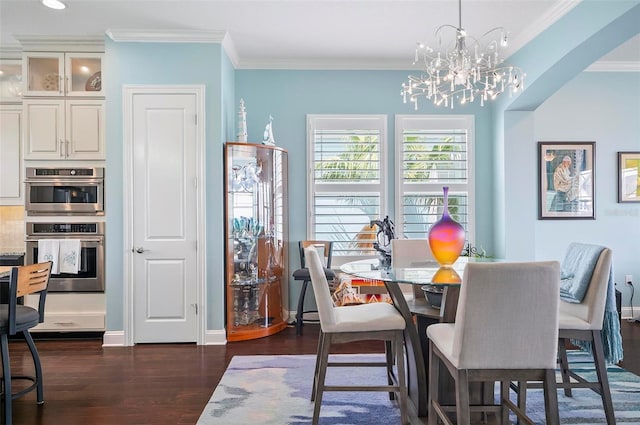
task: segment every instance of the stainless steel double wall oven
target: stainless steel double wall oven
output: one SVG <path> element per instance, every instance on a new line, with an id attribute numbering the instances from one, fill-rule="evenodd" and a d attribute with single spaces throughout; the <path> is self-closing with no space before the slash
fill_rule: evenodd
<path id="1" fill-rule="evenodd" d="M 28 216 L 26 226 L 26 253 L 25 264 L 32 264 L 38 261 L 38 241 L 45 239 L 80 239 L 80 270 L 77 274 L 65 273 L 52 274 L 48 288 L 50 292 L 104 292 L 105 223 L 95 218 L 104 215 L 104 168 L 86 167 L 68 167 L 44 168 L 28 167 L 26 171 L 25 186 L 25 209 Z"/>

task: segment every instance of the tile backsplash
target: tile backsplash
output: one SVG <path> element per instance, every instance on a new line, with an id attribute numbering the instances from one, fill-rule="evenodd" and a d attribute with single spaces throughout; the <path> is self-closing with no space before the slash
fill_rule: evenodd
<path id="1" fill-rule="evenodd" d="M 0 206 L 0 253 L 19 252 L 25 252 L 25 245 L 24 241 L 25 237 L 25 233 L 24 206 Z"/>

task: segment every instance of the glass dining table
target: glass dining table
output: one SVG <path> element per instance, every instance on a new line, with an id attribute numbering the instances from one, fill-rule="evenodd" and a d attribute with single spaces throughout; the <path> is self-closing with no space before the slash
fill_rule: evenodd
<path id="1" fill-rule="evenodd" d="M 405 343 L 407 354 L 407 381 L 409 396 L 415 411 L 419 417 L 427 417 L 427 404 L 428 340 L 426 334 L 426 328 L 433 323 L 454 321 L 456 313 L 462 275 L 468 262 L 485 261 L 496 261 L 473 257 L 461 257 L 450 267 L 442 267 L 435 261 L 419 261 L 406 263 L 401 267 L 380 268 L 378 259 L 357 260 L 343 264 L 340 268 L 342 272 L 359 278 L 382 281 L 386 288 L 393 303 L 403 316 L 406 322 L 405 335 Z M 433 285 L 442 289 L 442 299 L 439 307 L 432 306 L 426 299 L 422 289 L 423 285 Z M 453 389 L 447 379 L 443 379 L 440 395 L 442 402 L 451 398 Z M 404 294 L 399 284 L 412 284 L 413 297 Z M 471 394 L 472 401 L 480 401 L 482 394 Z"/>

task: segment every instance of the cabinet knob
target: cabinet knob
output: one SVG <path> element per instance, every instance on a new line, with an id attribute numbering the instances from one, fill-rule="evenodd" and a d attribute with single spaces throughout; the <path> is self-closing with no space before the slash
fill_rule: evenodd
<path id="1" fill-rule="evenodd" d="M 144 253 L 142 252 L 147 251 L 142 247 L 138 247 L 136 248 L 132 248 L 132 252 L 139 253 Z"/>

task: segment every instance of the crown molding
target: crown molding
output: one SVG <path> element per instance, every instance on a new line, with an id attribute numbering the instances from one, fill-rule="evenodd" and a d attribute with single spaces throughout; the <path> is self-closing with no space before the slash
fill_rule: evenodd
<path id="1" fill-rule="evenodd" d="M 229 34 L 226 33 L 221 43 L 222 47 L 226 53 L 234 68 L 237 69 L 240 62 L 240 59 L 234 44 Z"/>
<path id="2" fill-rule="evenodd" d="M 89 35 L 77 36 L 56 36 L 34 35 L 14 35 L 14 38 L 20 43 L 23 51 L 56 51 L 79 52 L 104 52 L 104 36 Z"/>
<path id="3" fill-rule="evenodd" d="M 546 13 L 526 27 L 517 37 L 511 38 L 508 40 L 512 49 L 510 54 L 514 54 L 518 50 L 527 44 L 579 4 L 583 0 L 562 0 L 553 5 Z"/>
<path id="4" fill-rule="evenodd" d="M 587 72 L 640 72 L 640 61 L 598 61 L 588 67 L 583 71 Z"/>
<path id="5" fill-rule="evenodd" d="M 21 46 L 17 45 L 0 45 L 0 58 L 5 59 L 21 59 L 23 50 Z"/>
<path id="6" fill-rule="evenodd" d="M 168 43 L 222 43 L 227 34 L 226 31 L 198 31 L 176 30 L 129 30 L 109 29 L 105 32 L 113 41 L 120 42 L 145 42 Z"/>
<path id="7" fill-rule="evenodd" d="M 229 34 L 223 30 L 201 31 L 173 30 L 130 30 L 108 29 L 105 34 L 115 42 L 133 42 L 176 43 L 217 43 L 221 44 L 234 67 L 238 67 L 239 59 L 235 46 Z"/>
<path id="8" fill-rule="evenodd" d="M 240 69 L 267 70 L 267 69 L 278 70 L 284 69 L 289 70 L 356 70 L 360 71 L 373 70 L 398 70 L 405 71 L 420 72 L 420 69 L 412 69 L 410 64 L 408 65 L 406 60 L 375 60 L 333 59 L 321 59 L 302 58 L 298 59 L 272 60 L 241 60 L 235 68 Z"/>

